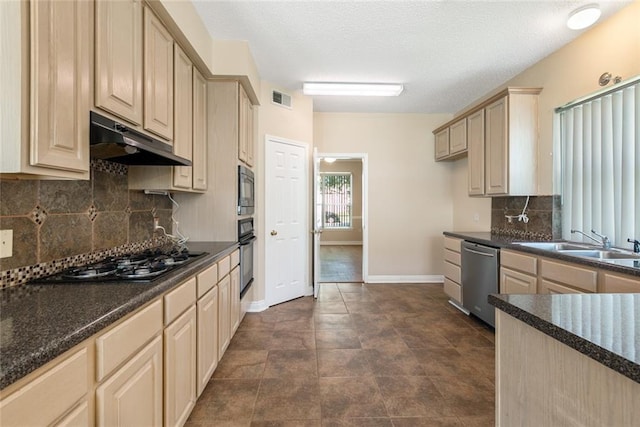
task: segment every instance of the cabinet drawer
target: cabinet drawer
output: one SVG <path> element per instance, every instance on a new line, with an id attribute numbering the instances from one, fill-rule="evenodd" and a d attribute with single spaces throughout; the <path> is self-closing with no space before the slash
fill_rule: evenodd
<path id="1" fill-rule="evenodd" d="M 459 284 L 461 283 L 461 271 L 460 267 L 449 262 L 445 262 L 445 267 L 444 269 L 445 273 L 445 277 L 450 279 L 455 282 Z"/>
<path id="2" fill-rule="evenodd" d="M 458 284 L 445 277 L 444 282 L 444 291 L 446 295 L 459 302 L 462 303 L 462 287 Z"/>
<path id="3" fill-rule="evenodd" d="M 218 272 L 218 264 L 213 265 L 197 275 L 197 298 L 201 298 L 205 294 L 217 284 Z"/>
<path id="4" fill-rule="evenodd" d="M 228 256 L 219 261 L 218 264 L 218 281 L 219 281 L 229 273 L 231 269 L 230 258 L 232 257 Z"/>
<path id="5" fill-rule="evenodd" d="M 162 300 L 157 301 L 114 328 L 104 334 L 96 339 L 97 377 L 97 381 L 100 381 L 110 374 L 113 370 L 147 342 L 155 335 L 162 330 Z"/>
<path id="6" fill-rule="evenodd" d="M 87 348 L 83 347 L 52 368 L 0 402 L 0 425 L 5 426 L 49 425 L 76 404 L 88 392 L 88 355 Z"/>
<path id="7" fill-rule="evenodd" d="M 459 252 L 455 252 L 451 250 L 445 248 L 444 253 L 444 260 L 448 262 L 457 265 L 461 265 L 461 255 Z"/>
<path id="8" fill-rule="evenodd" d="M 507 250 L 503 250 L 500 255 L 501 257 L 501 266 L 504 266 L 514 270 L 516 270 L 535 275 L 537 274 L 537 257 L 523 254 L 518 252 L 514 252 Z"/>
<path id="9" fill-rule="evenodd" d="M 165 307 L 165 325 L 169 324 L 174 320 L 182 313 L 195 303 L 196 299 L 196 278 L 193 277 L 168 294 L 164 297 Z"/>
<path id="10" fill-rule="evenodd" d="M 461 240 L 459 239 L 449 237 L 445 236 L 444 239 L 444 247 L 455 252 L 461 252 Z"/>
<path id="11" fill-rule="evenodd" d="M 597 284 L 597 273 L 595 270 L 579 267 L 545 259 L 542 259 L 540 268 L 542 277 L 559 283 L 564 284 L 583 290 L 591 292 L 596 292 Z"/>
<path id="12" fill-rule="evenodd" d="M 640 293 L 640 278 L 628 276 L 621 276 L 608 273 L 604 273 L 602 279 L 602 286 L 599 292 L 606 293 Z"/>
<path id="13" fill-rule="evenodd" d="M 230 267 L 235 267 L 233 266 L 239 265 L 240 261 L 239 256 L 240 258 L 240 252 L 239 250 L 235 250 L 230 256 Z"/>
<path id="14" fill-rule="evenodd" d="M 576 289 L 543 279 L 540 283 L 538 287 L 538 294 L 560 294 L 581 293 L 581 290 Z"/>

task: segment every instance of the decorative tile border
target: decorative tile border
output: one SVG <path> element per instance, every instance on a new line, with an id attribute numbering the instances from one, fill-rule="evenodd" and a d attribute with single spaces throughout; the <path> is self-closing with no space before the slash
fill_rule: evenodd
<path id="1" fill-rule="evenodd" d="M 148 249 L 158 247 L 172 242 L 166 237 L 160 237 L 144 241 L 127 244 L 121 246 L 100 251 L 76 255 L 69 257 L 35 265 L 21 267 L 10 270 L 0 271 L 0 289 L 4 289 L 24 284 L 31 280 L 50 275 L 55 274 L 70 267 L 83 265 L 100 261 L 108 257 L 125 255 L 126 254 L 139 252 Z"/>
<path id="2" fill-rule="evenodd" d="M 122 164 L 106 161 L 99 159 L 91 159 L 91 168 L 95 170 L 107 173 L 121 175 L 128 175 L 128 166 Z"/>
<path id="3" fill-rule="evenodd" d="M 524 240 L 541 241 L 549 241 L 553 240 L 553 236 L 551 234 L 542 232 L 534 232 L 522 230 L 512 229 L 507 229 L 492 227 L 490 232 L 493 234 L 504 236 L 512 237 Z"/>

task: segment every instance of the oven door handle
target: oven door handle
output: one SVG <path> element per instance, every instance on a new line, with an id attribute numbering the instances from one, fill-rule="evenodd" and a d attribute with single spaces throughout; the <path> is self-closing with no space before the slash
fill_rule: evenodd
<path id="1" fill-rule="evenodd" d="M 256 236 L 252 236 L 251 238 L 245 240 L 239 241 L 239 245 L 241 246 L 245 246 L 253 243 L 257 238 Z"/>

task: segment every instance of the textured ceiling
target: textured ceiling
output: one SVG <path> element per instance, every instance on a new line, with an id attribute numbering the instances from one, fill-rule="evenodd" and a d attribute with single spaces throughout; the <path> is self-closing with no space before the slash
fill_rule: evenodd
<path id="1" fill-rule="evenodd" d="M 456 112 L 580 35 L 582 31 L 571 31 L 564 25 L 569 12 L 591 1 L 540 0 L 534 1 L 290 1 L 226 1 L 192 0 L 213 38 L 247 40 L 257 65 L 261 78 L 291 92 L 300 90 L 304 81 L 365 82 L 403 83 L 406 89 L 399 97 L 383 98 L 361 97 L 314 97 L 314 110 L 329 112 L 396 112 L 449 113 Z M 600 1 L 603 13 L 600 22 L 631 1 Z"/>

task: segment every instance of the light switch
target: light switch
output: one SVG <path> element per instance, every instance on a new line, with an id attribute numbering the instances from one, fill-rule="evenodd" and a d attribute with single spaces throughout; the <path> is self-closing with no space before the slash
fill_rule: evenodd
<path id="1" fill-rule="evenodd" d="M 0 230 L 0 258 L 5 258 L 12 257 L 13 243 L 13 230 Z"/>

